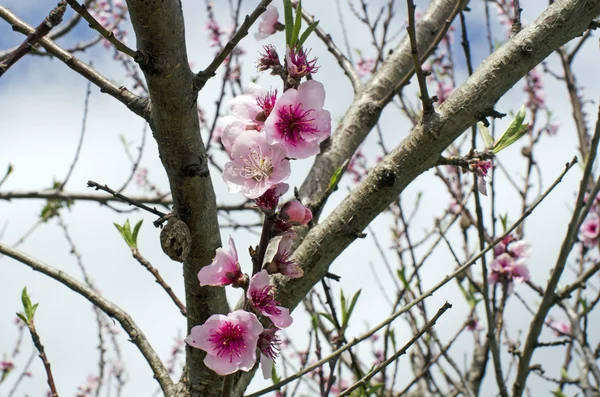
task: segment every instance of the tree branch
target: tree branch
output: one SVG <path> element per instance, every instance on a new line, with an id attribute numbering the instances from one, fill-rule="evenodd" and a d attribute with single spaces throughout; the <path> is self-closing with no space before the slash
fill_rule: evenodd
<path id="1" fill-rule="evenodd" d="M 131 21 L 135 34 L 138 51 L 149 61 L 140 65 L 145 77 L 152 106 L 152 111 L 149 123 L 158 146 L 160 158 L 167 174 L 177 216 L 188 226 L 192 237 L 192 243 L 183 268 L 188 324 L 188 331 L 195 326 L 204 323 L 213 313 L 225 313 L 229 311 L 224 288 L 200 287 L 196 276 L 202 267 L 211 263 L 216 251 L 221 245 L 216 200 L 210 176 L 206 151 L 201 138 L 197 108 L 197 91 L 194 87 L 194 74 L 190 69 L 186 49 L 184 19 L 180 1 L 172 0 L 127 0 Z M 205 366 L 203 360 L 205 353 L 198 349 L 186 349 L 186 359 L 189 376 L 189 387 L 190 397 L 217 397 L 223 384 L 221 377 Z"/>
<path id="2" fill-rule="evenodd" d="M 250 15 L 246 15 L 244 21 L 237 31 L 213 60 L 208 67 L 194 76 L 194 89 L 199 92 L 204 86 L 208 80 L 216 75 L 216 71 L 238 44 L 248 33 L 249 29 L 260 16 L 265 12 L 267 7 L 273 0 L 262 0 L 252 13 Z"/>
<path id="3" fill-rule="evenodd" d="M 129 110 L 147 120 L 149 119 L 150 111 L 150 104 L 147 100 L 132 93 L 124 87 L 119 87 L 99 73 L 91 67 L 78 59 L 57 45 L 50 39 L 45 37 L 38 41 L 40 45 L 50 54 L 66 64 L 70 68 L 100 88 L 101 92 L 106 93 L 124 104 Z M 34 30 L 33 28 L 20 19 L 4 6 L 0 6 L 0 17 L 9 23 L 13 29 L 24 34 L 31 34 Z"/>
<path id="4" fill-rule="evenodd" d="M 369 81 L 363 84 L 330 139 L 330 145 L 324 146 L 300 189 L 300 197 L 302 202 L 313 210 L 313 214 L 317 217 L 331 192 L 328 188 L 331 178 L 338 169 L 343 168 L 344 163 L 350 159 L 359 146 L 376 124 L 382 110 L 410 79 L 414 73 L 414 64 L 411 53 L 410 39 L 406 36 L 393 51 Z M 444 36 L 451 22 L 466 1 L 462 0 L 433 0 L 416 28 L 419 55 L 422 54 L 421 61 L 426 60 Z"/>
<path id="5" fill-rule="evenodd" d="M 91 288 L 64 273 L 50 266 L 4 244 L 0 243 L 0 252 L 33 269 L 54 279 L 85 298 L 109 316 L 118 321 L 130 338 L 131 342 L 139 349 L 151 368 L 165 395 L 169 397 L 174 395 L 174 385 L 167 370 L 157 354 L 152 347 L 141 330 L 127 313 L 113 303 L 109 301 L 101 296 Z"/>
<path id="6" fill-rule="evenodd" d="M 599 117 L 591 144 L 589 154 L 585 166 L 584 173 L 580 185 L 575 208 L 565 236 L 555 265 L 552 271 L 552 275 L 548 281 L 539 307 L 531 323 L 520 358 L 515 381 L 513 385 L 513 397 L 521 397 L 525 389 L 525 383 L 530 371 L 530 362 L 537 344 L 538 338 L 542 330 L 546 316 L 555 302 L 555 291 L 566 265 L 566 262 L 574 244 L 580 225 L 580 218 L 584 218 L 592 203 L 584 208 L 585 203 L 584 199 L 600 140 L 600 106 L 599 108 Z M 593 17 L 598 15 L 599 9 Z"/>
<path id="7" fill-rule="evenodd" d="M 51 31 L 56 26 L 61 23 L 64 14 L 66 10 L 66 0 L 61 0 L 58 4 L 49 14 L 39 26 L 32 32 L 28 36 L 23 43 L 7 56 L 6 60 L 0 63 L 0 77 L 14 64 L 20 60 L 24 56 L 31 51 L 34 45 Z"/>
<path id="8" fill-rule="evenodd" d="M 567 0 L 550 6 L 537 20 L 488 58 L 462 86 L 457 89 L 439 108 L 439 112 L 424 125 L 418 125 L 403 142 L 381 161 L 324 222 L 310 230 L 292 257 L 303 266 L 305 277 L 294 280 L 285 280 L 279 277 L 278 300 L 286 307 L 295 307 L 300 300 L 325 273 L 329 265 L 356 237 L 351 231 L 361 231 L 381 212 L 420 174 L 435 165 L 442 151 L 470 126 L 476 123 L 482 113 L 493 108 L 496 101 L 533 67 L 555 50 L 587 28 L 590 22 L 600 11 L 600 3 L 594 5 L 584 0 Z M 354 124 L 362 127 L 368 120 L 355 119 Z"/>

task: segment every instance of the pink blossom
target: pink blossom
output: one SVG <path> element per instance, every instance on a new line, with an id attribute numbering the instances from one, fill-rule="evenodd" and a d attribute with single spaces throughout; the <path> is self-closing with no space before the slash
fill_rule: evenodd
<path id="1" fill-rule="evenodd" d="M 504 281 L 519 283 L 530 279 L 529 271 L 522 260 L 515 261 L 512 256 L 505 252 L 493 260 L 490 266 L 491 273 L 488 278 L 490 283 L 498 283 Z"/>
<path id="2" fill-rule="evenodd" d="M 488 175 L 489 170 L 493 167 L 491 160 L 480 160 L 471 165 L 471 170 L 476 174 L 478 183 L 478 189 L 481 194 L 487 195 L 487 188 L 485 179 Z"/>
<path id="3" fill-rule="evenodd" d="M 279 144 L 269 144 L 264 136 L 255 130 L 248 130 L 239 136 L 235 141 L 231 149 L 231 161 L 224 165 L 223 177 L 228 186 L 230 192 L 236 193 L 241 191 L 247 198 L 256 199 L 266 192 L 272 186 L 282 182 L 288 178 L 291 171 L 289 162 L 286 158 L 285 148 Z"/>
<path id="4" fill-rule="evenodd" d="M 265 122 L 264 127 L 268 143 L 279 143 L 284 145 L 288 157 L 299 159 L 307 158 L 318 153 L 320 149 L 319 144 L 329 136 L 331 131 L 331 116 L 329 112 L 323 109 L 325 98 L 325 91 L 322 84 L 314 80 L 310 80 L 299 85 L 298 89 L 288 89 L 277 101 L 270 115 Z"/>
<path id="5" fill-rule="evenodd" d="M 293 320 L 289 313 L 289 309 L 277 306 L 278 302 L 274 300 L 274 286 L 269 284 L 270 279 L 267 270 L 262 270 L 251 278 L 247 295 L 253 307 L 262 314 L 270 318 L 274 325 L 279 328 L 285 328 L 291 325 Z"/>
<path id="6" fill-rule="evenodd" d="M 546 128 L 546 132 L 551 136 L 556 136 L 559 128 L 560 128 L 560 122 L 558 121 L 554 121 Z"/>
<path id="7" fill-rule="evenodd" d="M 480 321 L 476 318 L 472 318 L 467 322 L 466 327 L 467 330 L 472 332 L 476 331 L 480 331 L 484 329 L 484 328 Z"/>
<path id="8" fill-rule="evenodd" d="M 270 328 L 265 330 L 259 335 L 258 348 L 261 353 L 260 359 L 262 372 L 265 380 L 271 378 L 273 363 L 279 353 L 281 341 L 275 333 L 279 330 L 276 328 Z"/>
<path id="9" fill-rule="evenodd" d="M 523 240 L 519 240 L 513 242 L 509 244 L 509 250 L 511 254 L 516 260 L 521 259 L 528 259 L 531 254 L 531 247 L 528 243 Z"/>
<path id="10" fill-rule="evenodd" d="M 14 364 L 12 360 L 4 360 L 0 361 L 0 370 L 7 372 L 8 372 L 14 369 Z"/>
<path id="11" fill-rule="evenodd" d="M 204 360 L 206 366 L 222 376 L 230 374 L 239 370 L 250 371 L 256 362 L 256 351 L 258 339 L 264 328 L 254 314 L 242 310 L 238 310 L 226 315 L 216 314 L 211 316 L 203 325 L 193 327 L 189 336 L 184 340 L 191 346 L 206 351 L 207 355 Z"/>
<path id="12" fill-rule="evenodd" d="M 556 336 L 568 336 L 572 333 L 572 328 L 570 323 L 563 321 L 553 320 L 548 323 L 548 326 L 552 328 Z"/>
<path id="13" fill-rule="evenodd" d="M 299 278 L 303 276 L 303 269 L 295 262 L 290 260 L 289 258 L 292 252 L 292 247 L 296 234 L 290 230 L 283 234 L 279 242 L 277 251 L 272 261 L 267 268 L 270 274 L 277 273 L 277 272 L 290 277 L 291 278 Z"/>
<path id="14" fill-rule="evenodd" d="M 77 391 L 77 397 L 93 396 L 93 394 L 101 384 L 101 379 L 97 376 L 89 374 L 86 379 L 86 384 L 82 386 L 78 386 Z"/>
<path id="15" fill-rule="evenodd" d="M 231 154 L 231 149 L 235 141 L 244 131 L 251 130 L 261 131 L 265 120 L 270 114 L 276 102 L 277 90 L 273 92 L 268 92 L 257 84 L 250 83 L 245 92 L 245 93 L 234 98 L 228 104 L 230 115 L 219 118 L 219 125 L 222 129 L 221 136 L 221 140 L 227 152 Z"/>
<path id="16" fill-rule="evenodd" d="M 448 207 L 448 211 L 453 214 L 459 214 L 461 211 L 462 206 L 454 199 L 451 199 Z"/>
<path id="17" fill-rule="evenodd" d="M 356 65 L 357 71 L 360 76 L 363 77 L 373 72 L 373 69 L 375 65 L 375 60 L 372 58 L 362 58 L 362 57 L 357 61 Z"/>
<path id="18" fill-rule="evenodd" d="M 319 68 L 316 66 L 317 58 L 309 59 L 310 50 L 306 51 L 302 48 L 299 49 L 287 47 L 286 52 L 286 63 L 289 77 L 299 80 L 309 74 L 312 74 L 317 72 Z"/>
<path id="19" fill-rule="evenodd" d="M 533 68 L 526 76 L 526 81 L 527 85 L 524 91 L 528 92 L 529 96 L 526 106 L 530 108 L 536 109 L 545 107 L 545 96 L 541 79 L 542 77 L 537 68 Z"/>
<path id="20" fill-rule="evenodd" d="M 597 243 L 600 231 L 600 217 L 595 213 L 590 213 L 582 224 L 579 233 L 579 237 L 582 242 L 587 246 L 591 246 Z"/>
<path id="21" fill-rule="evenodd" d="M 270 212 L 275 210 L 279 202 L 279 198 L 288 191 L 289 187 L 288 183 L 281 183 L 275 185 L 270 188 L 262 195 L 255 200 L 257 207 L 264 211 Z"/>
<path id="22" fill-rule="evenodd" d="M 260 71 L 265 71 L 270 69 L 274 70 L 282 66 L 279 59 L 279 56 L 274 46 L 269 44 L 270 45 L 262 46 L 265 52 L 260 54 L 260 56 L 257 62 L 257 69 Z"/>
<path id="23" fill-rule="evenodd" d="M 221 29 L 217 21 L 211 18 L 206 24 L 205 28 L 209 31 L 209 47 L 221 47 L 220 38 L 224 33 Z"/>
<path id="24" fill-rule="evenodd" d="M 306 225 L 312 218 L 312 212 L 307 208 L 299 201 L 294 199 L 285 204 L 282 208 L 280 215 L 283 220 L 292 224 L 293 225 Z"/>
<path id="25" fill-rule="evenodd" d="M 202 268 L 198 274 L 198 278 L 201 286 L 224 286 L 233 284 L 238 285 L 244 281 L 244 277 L 238 259 L 238 254 L 233 240 L 230 236 L 229 241 L 229 250 L 222 248 L 218 248 L 214 259 L 211 264 Z"/>
<path id="26" fill-rule="evenodd" d="M 278 19 L 278 11 L 273 5 L 269 5 L 266 10 L 261 16 L 262 21 L 259 23 L 258 30 L 254 35 L 256 40 L 261 40 L 275 33 L 277 29 Z"/>

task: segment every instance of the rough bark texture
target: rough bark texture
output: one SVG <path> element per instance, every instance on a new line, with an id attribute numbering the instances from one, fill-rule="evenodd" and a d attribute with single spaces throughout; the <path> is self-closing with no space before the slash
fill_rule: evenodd
<path id="1" fill-rule="evenodd" d="M 197 97 L 193 88 L 193 73 L 189 68 L 185 42 L 183 14 L 179 0 L 127 0 L 128 6 L 137 41 L 137 48 L 147 61 L 140 65 L 145 75 L 152 105 L 150 125 L 159 148 L 160 157 L 168 176 L 176 213 L 189 227 L 192 237 L 192 247 L 183 268 L 188 318 L 188 331 L 194 326 L 204 323 L 211 314 L 228 312 L 224 288 L 200 287 L 196 276 L 200 268 L 212 261 L 216 249 L 221 246 L 215 196 L 209 175 L 205 150 L 201 138 L 196 103 Z M 220 396 L 221 378 L 203 365 L 204 354 L 201 350 L 188 348 L 186 352 L 190 386 L 190 396 Z"/>
<path id="2" fill-rule="evenodd" d="M 327 189 L 331 179 L 337 169 L 341 167 L 345 161 L 351 157 L 377 122 L 383 109 L 409 80 L 414 73 L 414 65 L 411 53 L 410 38 L 406 35 L 379 69 L 374 76 L 359 89 L 352 103 L 332 135 L 330 143 L 317 157 L 311 170 L 300 190 L 300 195 L 302 202 L 319 212 L 328 195 Z M 428 56 L 432 51 L 436 43 L 443 35 L 445 30 L 456 14 L 460 10 L 460 6 L 468 2 L 464 0 L 433 0 L 429 6 L 423 18 L 419 20 L 416 32 L 419 53 Z"/>
<path id="3" fill-rule="evenodd" d="M 308 292 L 325 274 L 330 264 L 356 237 L 356 233 L 361 231 L 381 212 L 419 175 L 435 165 L 442 151 L 468 128 L 489 112 L 500 97 L 504 94 L 530 70 L 555 50 L 587 29 L 592 21 L 600 12 L 600 2 L 587 0 L 566 0 L 552 5 L 530 26 L 522 31 L 483 62 L 473 75 L 450 96 L 432 117 L 416 127 L 404 141 L 370 172 L 368 176 L 340 205 L 324 222 L 311 230 L 292 257 L 303 265 L 305 277 L 293 280 L 280 277 L 276 279 L 279 301 L 286 307 L 294 308 Z M 365 123 L 357 119 L 347 121 L 348 125 Z"/>

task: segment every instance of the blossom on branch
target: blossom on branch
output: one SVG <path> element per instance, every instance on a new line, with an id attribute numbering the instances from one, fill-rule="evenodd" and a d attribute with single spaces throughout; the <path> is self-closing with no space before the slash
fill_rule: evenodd
<path id="1" fill-rule="evenodd" d="M 528 270 L 524 263 L 524 260 L 515 260 L 512 256 L 505 252 L 493 260 L 490 266 L 491 271 L 488 280 L 491 283 L 500 283 L 504 281 L 511 283 L 519 283 L 525 281 L 529 281 L 530 275 Z"/>
<path id="2" fill-rule="evenodd" d="M 279 202 L 279 198 L 288 191 L 289 187 L 288 183 L 280 183 L 275 185 L 270 188 L 262 195 L 255 200 L 257 207 L 264 211 L 270 212 L 275 210 Z"/>
<path id="3" fill-rule="evenodd" d="M 297 89 L 289 89 L 279 98 L 264 125 L 267 142 L 272 143 L 279 143 L 285 147 L 287 157 L 298 159 L 307 158 L 320 152 L 319 144 L 330 136 L 331 128 L 331 116 L 329 111 L 323 109 L 325 98 L 325 92 L 323 84 L 314 80 L 303 82 Z"/>
<path id="4" fill-rule="evenodd" d="M 291 224 L 296 226 L 301 225 L 306 225 L 312 218 L 312 214 L 311 210 L 305 207 L 300 201 L 294 199 L 284 204 L 281 210 L 280 217 L 285 221 Z"/>
<path id="5" fill-rule="evenodd" d="M 193 327 L 189 336 L 184 340 L 191 346 L 206 351 L 207 355 L 204 360 L 206 366 L 222 376 L 230 374 L 239 370 L 250 371 L 256 362 L 256 352 L 258 339 L 264 328 L 254 314 L 242 310 L 238 310 L 226 315 L 216 314 L 211 316 L 203 325 Z"/>
<path id="6" fill-rule="evenodd" d="M 265 52 L 260 54 L 260 57 L 257 62 L 257 69 L 260 71 L 265 71 L 271 69 L 276 72 L 281 66 L 280 59 L 279 61 L 279 56 L 274 46 L 269 44 L 270 45 L 262 46 Z"/>
<path id="7" fill-rule="evenodd" d="M 229 243 L 229 249 L 217 248 L 215 257 L 211 264 L 202 268 L 198 274 L 198 278 L 201 286 L 223 286 L 230 285 L 239 286 L 245 282 L 245 278 L 242 272 L 238 259 L 237 251 L 233 240 L 230 236 Z"/>
<path id="8" fill-rule="evenodd" d="M 269 379 L 271 376 L 273 364 L 279 353 L 281 341 L 275 333 L 280 329 L 274 328 L 265 329 L 259 336 L 258 343 L 258 348 L 261 353 L 260 359 L 261 367 L 264 379 Z"/>
<path id="9" fill-rule="evenodd" d="M 285 328 L 291 325 L 293 320 L 289 313 L 289 309 L 276 305 L 280 302 L 275 301 L 274 296 L 274 286 L 269 284 L 270 278 L 268 273 L 265 269 L 251 277 L 248 291 L 247 292 L 247 297 L 255 309 L 262 314 L 270 318 L 274 325 L 279 328 Z"/>
<path id="10" fill-rule="evenodd" d="M 283 234 L 278 244 L 277 252 L 274 256 L 272 262 L 266 267 L 270 274 L 279 273 L 286 275 L 291 278 L 301 278 L 304 274 L 302 268 L 295 262 L 290 260 L 289 258 L 292 252 L 293 241 L 296 236 L 295 231 L 291 230 Z"/>
<path id="11" fill-rule="evenodd" d="M 589 213 L 585 220 L 582 224 L 580 228 L 579 235 L 579 239 L 587 246 L 592 246 L 597 244 L 600 231 L 600 217 L 595 213 Z"/>
<path id="12" fill-rule="evenodd" d="M 316 66 L 317 58 L 309 59 L 310 50 L 306 51 L 302 47 L 298 49 L 288 47 L 286 50 L 286 61 L 288 76 L 294 79 L 299 80 L 309 74 L 312 74 L 317 72 L 319 68 Z"/>
<path id="13" fill-rule="evenodd" d="M 261 196 L 272 186 L 282 182 L 288 178 L 291 171 L 289 162 L 286 158 L 286 152 L 284 146 L 277 144 L 269 144 L 264 136 L 255 130 L 248 130 L 239 136 L 232 145 L 231 152 L 231 161 L 224 165 L 223 177 L 231 193 L 242 192 L 247 198 L 255 199 Z"/>
<path id="14" fill-rule="evenodd" d="M 266 10 L 261 16 L 262 21 L 259 23 L 258 30 L 254 35 L 256 40 L 262 40 L 275 33 L 278 29 L 278 13 L 277 8 L 272 5 L 269 5 Z"/>

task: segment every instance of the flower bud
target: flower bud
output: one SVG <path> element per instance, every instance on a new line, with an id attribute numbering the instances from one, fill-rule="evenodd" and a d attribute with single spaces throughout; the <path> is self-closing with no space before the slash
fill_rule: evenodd
<path id="1" fill-rule="evenodd" d="M 312 212 L 307 208 L 299 201 L 294 199 L 285 204 L 282 208 L 280 215 L 282 219 L 295 225 L 306 225 L 312 218 Z"/>

